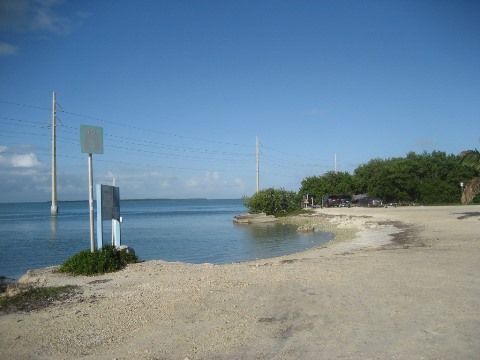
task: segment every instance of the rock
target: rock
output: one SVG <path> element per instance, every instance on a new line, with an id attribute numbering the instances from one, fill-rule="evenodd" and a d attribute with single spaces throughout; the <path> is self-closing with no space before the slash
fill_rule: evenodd
<path id="1" fill-rule="evenodd" d="M 36 269 L 32 269 L 27 271 L 18 281 L 19 284 L 32 284 L 41 285 L 46 283 L 48 278 L 59 269 L 59 266 L 52 266 L 44 268 Z"/>
<path id="2" fill-rule="evenodd" d="M 126 245 L 122 245 L 117 247 L 116 248 L 117 251 L 129 254 L 135 255 L 135 253 L 134 249 Z"/>
<path id="3" fill-rule="evenodd" d="M 298 232 L 314 232 L 315 230 L 315 229 L 314 225 L 305 224 L 300 226 L 297 229 Z"/>
<path id="4" fill-rule="evenodd" d="M 243 214 L 234 216 L 233 221 L 233 222 L 243 224 L 249 224 L 264 223 L 275 222 L 278 220 L 272 215 L 267 215 L 264 213 L 260 213 L 258 214 Z"/>

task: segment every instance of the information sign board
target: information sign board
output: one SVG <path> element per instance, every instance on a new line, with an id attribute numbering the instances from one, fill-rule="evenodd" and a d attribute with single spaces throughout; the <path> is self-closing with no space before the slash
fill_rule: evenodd
<path id="1" fill-rule="evenodd" d="M 103 141 L 103 129 L 102 127 L 87 125 L 80 125 L 80 135 L 81 151 L 82 153 L 97 154 L 104 154 Z"/>
<path id="2" fill-rule="evenodd" d="M 120 198 L 119 187 L 97 184 L 96 190 L 97 198 L 97 248 L 102 248 L 103 244 L 103 221 L 108 220 L 112 220 L 112 245 L 120 246 L 121 242 L 120 217 Z"/>
<path id="3" fill-rule="evenodd" d="M 116 220 L 120 220 L 120 204 L 119 187 L 110 186 L 106 185 L 100 185 L 101 198 L 101 202 L 102 206 L 101 205 L 102 220 L 110 220 L 114 219 Z"/>

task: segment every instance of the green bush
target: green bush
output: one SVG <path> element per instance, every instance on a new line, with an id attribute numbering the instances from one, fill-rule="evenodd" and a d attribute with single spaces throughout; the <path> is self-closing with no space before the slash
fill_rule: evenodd
<path id="1" fill-rule="evenodd" d="M 77 275 L 86 275 L 88 276 L 118 271 L 123 268 L 128 264 L 137 262 L 138 260 L 137 256 L 131 253 L 122 252 L 109 245 L 107 245 L 100 249 L 98 249 L 93 252 L 86 250 L 80 252 L 67 259 L 60 267 L 59 271 Z"/>
<path id="2" fill-rule="evenodd" d="M 250 197 L 243 196 L 244 204 L 249 210 L 249 213 L 260 213 L 264 212 L 268 215 L 279 215 L 293 212 L 294 211 L 301 210 L 301 196 L 295 192 L 281 189 L 268 188 L 260 191 Z"/>

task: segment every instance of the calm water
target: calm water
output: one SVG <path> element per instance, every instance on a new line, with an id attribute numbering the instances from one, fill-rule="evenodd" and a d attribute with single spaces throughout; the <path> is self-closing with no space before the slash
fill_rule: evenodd
<path id="1" fill-rule="evenodd" d="M 325 233 L 303 234 L 296 233 L 296 227 L 284 225 L 260 226 L 237 225 L 232 222 L 233 216 L 246 212 L 241 200 L 199 200 L 129 200 L 121 202 L 122 228 L 122 244 L 132 246 L 141 260 L 153 260 L 179 261 L 191 263 L 211 263 L 218 264 L 245 261 L 288 254 L 312 247 L 330 240 L 334 236 Z M 70 256 L 82 250 L 90 249 L 88 202 L 59 202 L 59 215 L 50 217 L 50 203 L 0 204 L 0 276 L 17 279 L 28 270 L 60 264 Z M 109 244 L 111 237 L 111 221 L 104 221 L 104 242 Z"/>

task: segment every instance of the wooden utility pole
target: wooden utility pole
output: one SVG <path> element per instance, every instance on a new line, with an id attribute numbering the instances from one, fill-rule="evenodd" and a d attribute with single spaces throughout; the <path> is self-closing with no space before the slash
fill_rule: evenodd
<path id="1" fill-rule="evenodd" d="M 258 193 L 260 189 L 259 184 L 259 143 L 258 136 L 256 136 L 256 193 Z"/>
<path id="2" fill-rule="evenodd" d="M 57 93 L 53 92 L 52 101 L 52 122 L 51 126 L 52 130 L 52 170 L 51 168 L 52 174 L 52 193 L 51 210 L 51 214 L 54 215 L 58 214 L 57 197 L 56 171 L 56 94 Z"/>

